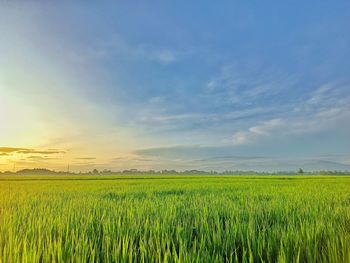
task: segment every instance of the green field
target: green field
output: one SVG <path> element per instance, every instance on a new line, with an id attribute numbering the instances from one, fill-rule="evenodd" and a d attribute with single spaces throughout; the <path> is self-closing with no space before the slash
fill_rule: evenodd
<path id="1" fill-rule="evenodd" d="M 49 177 L 0 176 L 0 262 L 350 262 L 350 177 L 332 177 L 272 176 L 268 177 L 228 176 L 209 177 L 205 176 L 168 176 L 78 177 L 53 176 Z"/>

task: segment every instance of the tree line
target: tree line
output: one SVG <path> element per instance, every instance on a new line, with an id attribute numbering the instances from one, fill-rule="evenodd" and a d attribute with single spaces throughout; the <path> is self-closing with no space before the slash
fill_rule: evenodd
<path id="1" fill-rule="evenodd" d="M 1 175 L 147 175 L 211 175 L 350 175 L 350 171 L 327 171 L 323 170 L 319 171 L 305 171 L 300 168 L 295 171 L 283 171 L 269 172 L 247 171 L 224 171 L 220 172 L 216 171 L 186 170 L 182 171 L 170 170 L 149 170 L 141 171 L 143 170 L 132 169 L 120 171 L 114 171 L 105 169 L 101 170 L 94 169 L 91 171 L 86 172 L 56 171 L 47 169 L 35 168 L 33 169 L 24 169 L 13 172 L 14 171 L 8 171 L 0 172 Z"/>

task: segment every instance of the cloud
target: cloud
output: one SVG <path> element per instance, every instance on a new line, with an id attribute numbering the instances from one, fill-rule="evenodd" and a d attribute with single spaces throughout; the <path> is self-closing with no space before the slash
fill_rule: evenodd
<path id="1" fill-rule="evenodd" d="M 154 161 L 154 159 L 146 158 L 133 158 L 132 161 L 143 162 L 150 162 Z"/>
<path id="2" fill-rule="evenodd" d="M 170 169 L 189 170 L 193 169 L 210 171 L 211 170 L 222 171 L 226 170 L 261 171 L 295 171 L 301 167 L 305 170 L 309 171 L 320 170 L 350 170 L 349 157 L 348 155 L 305 156 L 298 155 L 287 157 L 259 155 L 254 155 L 248 152 L 243 155 L 238 154 L 244 151 L 234 146 L 211 147 L 190 145 L 186 146 L 173 146 L 141 149 L 133 152 L 141 158 L 154 158 L 152 164 L 152 169 Z M 270 126 L 266 124 L 264 127 Z M 275 124 L 271 124 L 273 127 Z"/>
<path id="3" fill-rule="evenodd" d="M 20 151 L 25 151 L 30 149 L 23 148 L 19 148 L 7 147 L 0 147 L 0 153 L 12 153 Z"/>
<path id="4" fill-rule="evenodd" d="M 77 157 L 73 159 L 82 160 L 94 160 L 97 158 L 95 157 Z"/>
<path id="5" fill-rule="evenodd" d="M 272 133 L 276 130 L 282 128 L 286 125 L 284 121 L 281 119 L 270 119 L 272 120 L 265 121 L 258 125 L 250 127 L 247 131 L 241 131 L 237 132 L 232 136 L 232 140 L 235 145 L 243 144 L 252 143 L 256 138 L 270 135 Z"/>
<path id="6" fill-rule="evenodd" d="M 257 160 L 266 159 L 266 157 L 262 156 L 243 156 L 233 155 L 231 156 L 219 156 L 203 159 L 199 159 L 194 161 L 202 162 L 215 161 L 229 161 L 246 160 Z"/>
<path id="7" fill-rule="evenodd" d="M 232 138 L 233 144 L 237 145 L 246 144 L 250 142 L 251 142 L 249 137 L 249 133 L 242 131 L 241 131 L 234 133 L 232 136 Z"/>
<path id="8" fill-rule="evenodd" d="M 28 160 L 39 161 L 55 160 L 58 160 L 59 158 L 52 157 L 42 156 L 30 156 L 25 158 Z"/>
<path id="9" fill-rule="evenodd" d="M 11 153 L 24 154 L 40 154 L 44 155 L 49 154 L 60 154 L 65 153 L 65 151 L 54 149 L 44 150 L 40 150 L 24 148 L 5 147 L 0 147 L 0 153 L 5 154 Z"/>
<path id="10" fill-rule="evenodd" d="M 326 83 L 315 90 L 305 98 L 296 103 L 290 105 L 289 109 L 272 115 L 278 116 L 278 118 L 273 118 L 262 121 L 245 129 L 236 131 L 232 136 L 232 141 L 234 145 L 241 145 L 254 143 L 264 138 L 273 138 L 287 136 L 290 141 L 292 136 L 312 134 L 316 134 L 327 131 L 338 131 L 340 126 L 344 130 L 350 129 L 350 126 L 346 124 L 350 122 L 350 97 L 347 93 L 347 87 L 342 86 L 331 83 Z"/>
<path id="11" fill-rule="evenodd" d="M 207 81 L 206 90 L 212 98 L 215 98 L 218 102 L 227 104 L 244 106 L 271 99 L 279 94 L 287 93 L 288 89 L 296 85 L 296 77 L 290 74 L 285 74 L 279 69 L 271 67 L 267 67 L 262 63 L 250 63 L 246 61 L 239 62 L 222 66 L 218 74 Z"/>
<path id="12" fill-rule="evenodd" d="M 39 150 L 28 149 L 24 150 L 21 150 L 16 153 L 23 154 L 40 154 L 44 155 L 49 154 L 63 154 L 66 152 L 64 151 L 59 151 L 43 150 Z"/>
<path id="13" fill-rule="evenodd" d="M 156 96 L 149 99 L 149 101 L 150 104 L 156 104 L 163 103 L 165 101 L 165 97 L 161 96 Z"/>
<path id="14" fill-rule="evenodd" d="M 157 109 L 147 112 L 142 112 L 139 118 L 140 122 L 151 125 L 157 124 L 158 125 L 171 123 L 176 125 L 175 128 L 179 128 L 182 123 L 182 125 L 186 124 L 201 123 L 209 125 L 220 122 L 224 123 L 230 121 L 241 119 L 245 119 L 254 117 L 258 115 L 266 114 L 274 110 L 270 107 L 254 107 L 240 110 L 223 112 L 224 113 L 215 113 L 195 112 L 191 112 L 179 114 L 164 113 L 160 114 L 155 110 Z"/>
<path id="15" fill-rule="evenodd" d="M 288 136 L 291 140 L 290 136 L 310 134 L 315 134 L 326 131 L 333 130 L 337 130 L 341 123 L 349 123 L 350 119 L 350 112 L 348 107 L 336 107 L 314 113 L 310 115 L 294 117 L 288 117 L 285 119 L 271 119 L 254 126 L 249 127 L 247 130 L 239 131 L 232 135 L 232 142 L 236 145 L 253 143 L 262 138 L 273 138 L 277 136 Z M 348 128 L 350 127 L 344 127 L 344 129 Z"/>
<path id="16" fill-rule="evenodd" d="M 215 80 L 210 80 L 207 84 L 207 86 L 208 90 L 212 91 L 216 88 L 217 84 Z"/>
<path id="17" fill-rule="evenodd" d="M 178 55 L 186 53 L 186 52 L 165 47 L 152 45 L 141 43 L 136 45 L 131 43 L 121 35 L 115 35 L 111 38 L 97 41 L 88 45 L 80 46 L 76 47 L 70 55 L 74 59 L 79 62 L 87 62 L 97 60 L 105 60 L 114 58 L 122 56 L 128 59 L 144 59 L 157 62 L 165 65 L 173 63 L 178 59 Z"/>
<path id="18" fill-rule="evenodd" d="M 175 145 L 173 146 L 169 146 L 149 148 L 142 149 L 136 150 L 133 153 L 135 156 L 151 158 L 154 160 L 180 160 L 185 162 L 189 160 L 197 161 L 204 160 L 234 159 L 259 159 L 265 156 L 258 156 L 248 153 L 245 155 L 240 154 L 241 151 L 232 146 L 210 146 L 188 145 Z"/>
<path id="19" fill-rule="evenodd" d="M 317 90 L 313 92 L 312 96 L 308 99 L 306 103 L 310 105 L 318 105 L 326 100 L 329 100 L 329 94 L 331 94 L 334 88 L 334 87 L 331 83 L 327 83 L 318 88 Z"/>
<path id="20" fill-rule="evenodd" d="M 205 115 L 196 113 L 186 113 L 184 114 L 166 114 L 162 115 L 146 116 L 141 119 L 143 121 L 145 121 L 150 122 L 148 121 L 155 122 L 168 122 L 177 121 L 175 122 L 181 121 L 193 119 L 197 119 L 205 117 Z"/>
<path id="21" fill-rule="evenodd" d="M 125 156 L 120 156 L 122 157 L 117 157 L 110 159 L 113 161 L 128 160 L 129 160 L 129 157 Z"/>
<path id="22" fill-rule="evenodd" d="M 176 58 L 175 53 L 169 50 L 164 50 L 157 52 L 154 54 L 154 58 L 158 61 L 163 64 L 168 64 L 172 63 L 176 61 Z"/>
<path id="23" fill-rule="evenodd" d="M 183 52 L 177 51 L 175 50 L 162 47 L 140 44 L 142 45 L 134 46 L 128 46 L 128 55 L 131 57 L 139 58 L 157 62 L 161 64 L 166 65 L 173 63 L 177 60 L 180 53 L 185 53 Z"/>
<path id="24" fill-rule="evenodd" d="M 166 157 L 169 155 L 180 153 L 184 154 L 184 153 L 196 151 L 200 150 L 203 147 L 190 145 L 188 146 L 176 145 L 174 146 L 160 147 L 148 148 L 136 150 L 133 153 L 137 155 L 146 156 L 159 156 Z"/>

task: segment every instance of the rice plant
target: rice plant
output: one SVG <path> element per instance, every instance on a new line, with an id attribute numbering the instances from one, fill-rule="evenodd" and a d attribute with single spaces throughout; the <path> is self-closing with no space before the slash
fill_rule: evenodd
<path id="1" fill-rule="evenodd" d="M 229 176 L 212 177 L 206 176 L 130 177 L 32 177 L 0 178 L 0 262 L 163 262 L 350 262 L 350 177 L 331 177 L 273 176 L 269 177 Z"/>

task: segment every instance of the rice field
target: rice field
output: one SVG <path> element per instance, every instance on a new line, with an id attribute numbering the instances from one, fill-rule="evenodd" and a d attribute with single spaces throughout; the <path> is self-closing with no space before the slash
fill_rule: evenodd
<path id="1" fill-rule="evenodd" d="M 119 176 L 80 177 L 76 176 L 44 176 L 40 177 L 18 176 L 8 177 L 0 176 L 0 262 L 184 262 L 350 262 L 350 177 L 259 176 L 219 176 L 215 177 L 203 176 Z"/>

